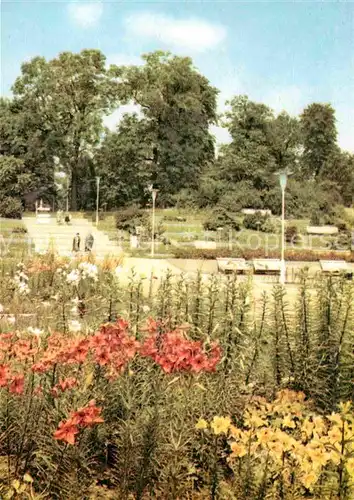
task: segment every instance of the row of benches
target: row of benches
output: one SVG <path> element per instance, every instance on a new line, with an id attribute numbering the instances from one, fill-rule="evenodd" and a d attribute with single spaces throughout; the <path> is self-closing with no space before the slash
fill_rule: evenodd
<path id="1" fill-rule="evenodd" d="M 242 258 L 217 258 L 218 271 L 228 274 L 233 273 L 244 274 L 252 270 L 255 274 L 270 275 L 280 275 L 281 269 L 281 259 L 255 259 L 250 263 Z M 325 274 L 329 274 L 336 275 L 345 274 L 348 279 L 352 279 L 353 275 L 353 270 L 347 262 L 343 260 L 329 261 L 323 260 L 319 260 L 321 271 Z"/>

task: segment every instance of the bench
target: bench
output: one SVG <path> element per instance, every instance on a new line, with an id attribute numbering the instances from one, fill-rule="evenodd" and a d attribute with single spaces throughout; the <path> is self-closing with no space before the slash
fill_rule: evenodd
<path id="1" fill-rule="evenodd" d="M 218 269 L 218 271 L 226 274 L 235 273 L 240 274 L 244 274 L 249 268 L 244 258 L 216 258 Z"/>
<path id="2" fill-rule="evenodd" d="M 279 276 L 281 271 L 281 260 L 279 259 L 255 259 L 251 262 L 253 263 L 254 273 L 257 274 L 275 275 Z"/>
<path id="3" fill-rule="evenodd" d="M 347 279 L 353 279 L 353 270 L 346 261 L 342 260 L 321 260 L 319 261 L 322 273 L 326 275 L 338 276 L 344 274 Z"/>

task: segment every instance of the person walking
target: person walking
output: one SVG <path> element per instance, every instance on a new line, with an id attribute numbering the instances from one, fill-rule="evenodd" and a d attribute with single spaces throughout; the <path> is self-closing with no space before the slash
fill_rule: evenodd
<path id="1" fill-rule="evenodd" d="M 73 249 L 72 247 L 73 252 L 78 252 L 80 251 L 80 247 L 81 241 L 80 234 L 78 233 L 77 232 L 73 240 Z"/>
<path id="2" fill-rule="evenodd" d="M 85 240 L 85 252 L 91 252 L 92 250 L 93 244 L 94 242 L 94 238 L 91 232 L 89 232 L 86 237 Z"/>

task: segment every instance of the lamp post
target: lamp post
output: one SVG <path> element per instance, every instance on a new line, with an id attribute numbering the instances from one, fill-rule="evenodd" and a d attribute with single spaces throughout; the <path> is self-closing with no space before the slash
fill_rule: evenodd
<path id="1" fill-rule="evenodd" d="M 155 206 L 156 198 L 158 190 L 151 187 L 152 199 L 152 225 L 151 244 L 151 257 L 154 257 L 154 253 L 155 233 Z"/>
<path id="2" fill-rule="evenodd" d="M 281 230 L 281 260 L 280 279 L 280 283 L 284 285 L 285 283 L 286 277 L 285 254 L 285 191 L 287 183 L 287 178 L 292 173 L 285 170 L 278 173 L 279 179 L 282 195 L 282 207 Z"/>
<path id="3" fill-rule="evenodd" d="M 96 227 L 98 226 L 99 216 L 99 195 L 100 177 L 98 176 L 96 176 Z"/>

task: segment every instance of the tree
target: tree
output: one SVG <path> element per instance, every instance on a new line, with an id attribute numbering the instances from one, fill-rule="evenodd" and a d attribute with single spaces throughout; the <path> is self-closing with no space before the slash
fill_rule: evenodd
<path id="1" fill-rule="evenodd" d="M 6 156 L 14 157 L 21 160 L 24 165 L 24 170 L 31 176 L 32 180 L 31 185 L 32 193 L 38 191 L 46 191 L 48 195 L 52 196 L 54 192 L 53 166 L 51 158 L 39 131 L 36 127 L 32 127 L 30 121 L 22 108 L 20 103 L 9 99 L 0 99 L 0 154 Z"/>
<path id="2" fill-rule="evenodd" d="M 105 65 L 105 56 L 98 50 L 84 50 L 78 54 L 67 52 L 61 53 L 57 58 L 47 61 L 42 57 L 37 57 L 22 65 L 22 74 L 16 81 L 13 87 L 15 103 L 21 107 L 31 128 L 38 131 L 40 143 L 44 144 L 51 156 L 58 156 L 71 178 L 71 208 L 76 211 L 78 203 L 78 189 L 79 179 L 84 178 L 88 163 L 99 143 L 102 130 L 102 118 L 109 110 L 113 99 Z"/>
<path id="3" fill-rule="evenodd" d="M 139 120 L 136 115 L 125 115 L 119 125 L 116 132 L 108 132 L 105 137 L 95 159 L 96 167 L 96 172 L 101 176 L 101 195 L 107 204 L 107 208 L 111 208 L 120 207 L 131 203 L 138 204 L 142 204 L 147 201 L 146 189 L 150 180 L 150 169 L 146 159 L 149 153 L 150 148 L 145 136 L 146 126 L 146 120 Z"/>
<path id="4" fill-rule="evenodd" d="M 23 161 L 12 156 L 8 156 L 0 155 L 0 216 L 5 217 L 20 217 L 21 212 L 23 195 L 33 188 L 35 181 L 34 176 L 26 171 Z"/>
<path id="5" fill-rule="evenodd" d="M 331 168 L 335 168 L 333 161 L 334 157 L 338 150 L 337 143 L 337 134 L 335 112 L 330 104 L 312 103 L 305 109 L 300 117 L 301 130 L 304 150 L 302 160 L 303 174 L 305 178 L 311 178 L 320 176 L 325 168 Z"/>
<path id="6" fill-rule="evenodd" d="M 192 188 L 198 185 L 199 176 L 205 167 L 214 157 L 214 147 L 213 138 L 209 132 L 209 124 L 216 122 L 216 99 L 218 91 L 210 85 L 207 79 L 196 71 L 190 58 L 173 56 L 169 53 L 158 51 L 144 56 L 145 64 L 139 67 L 134 66 L 126 67 L 124 71 L 124 81 L 120 89 L 126 100 L 132 100 L 141 107 L 145 120 L 144 136 L 149 146 L 149 151 L 145 159 L 150 166 L 150 182 L 160 189 L 159 200 L 168 200 L 169 196 L 187 187 Z M 117 76 L 113 67 L 112 76 Z M 117 68 L 119 76 L 121 68 Z"/>
<path id="7" fill-rule="evenodd" d="M 272 120 L 268 122 L 266 131 L 267 141 L 270 153 L 274 160 L 274 168 L 277 170 L 289 169 L 293 171 L 298 169 L 296 168 L 300 158 L 301 146 L 301 137 L 299 121 L 296 117 L 292 117 L 285 112 L 282 112 Z"/>
<path id="8" fill-rule="evenodd" d="M 274 159 L 270 151 L 268 141 L 268 130 L 270 122 L 275 118 L 270 108 L 263 104 L 252 102 L 247 96 L 241 95 L 233 98 L 230 102 L 230 109 L 225 115 L 225 120 L 223 125 L 227 128 L 232 138 L 232 142 L 221 147 L 217 167 L 221 178 L 228 182 L 234 183 L 242 180 L 247 181 L 252 181 L 255 187 L 260 188 L 265 187 L 268 172 L 274 170 Z"/>
<path id="9" fill-rule="evenodd" d="M 322 178 L 336 183 L 340 192 L 344 204 L 349 206 L 354 203 L 354 155 L 348 152 L 340 151 L 338 147 L 337 152 L 331 156 L 329 161 L 324 166 L 321 176 Z"/>

